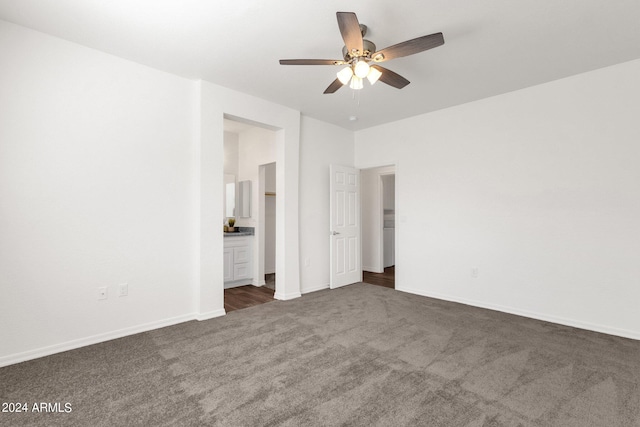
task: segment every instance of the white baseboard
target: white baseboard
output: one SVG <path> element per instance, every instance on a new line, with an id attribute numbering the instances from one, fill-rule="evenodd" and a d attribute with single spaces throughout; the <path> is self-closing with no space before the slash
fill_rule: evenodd
<path id="1" fill-rule="evenodd" d="M 203 321 L 222 316 L 226 315 L 226 312 L 224 308 L 222 309 L 214 310 L 206 313 L 202 313 L 195 316 L 196 320 L 201 321 Z"/>
<path id="2" fill-rule="evenodd" d="M 377 273 L 384 273 L 384 270 L 380 271 L 378 269 L 371 267 L 363 266 L 362 268 L 363 272 L 366 271 L 366 272 Z"/>
<path id="3" fill-rule="evenodd" d="M 283 293 L 278 293 L 277 290 L 274 295 L 274 299 L 281 300 L 289 300 L 301 297 L 302 296 L 300 292 L 295 292 L 287 294 Z"/>
<path id="4" fill-rule="evenodd" d="M 305 287 L 301 289 L 301 294 L 305 294 L 322 290 L 327 289 L 329 289 L 329 284 L 321 284 L 323 285 L 318 285 L 310 287 Z"/>
<path id="5" fill-rule="evenodd" d="M 253 279 L 238 279 L 240 280 L 225 282 L 224 285 L 224 289 L 228 289 L 236 287 L 248 285 L 253 284 Z"/>
<path id="6" fill-rule="evenodd" d="M 395 290 L 418 295 L 478 307 L 534 319 L 601 333 L 637 340 L 640 340 L 640 332 L 594 324 L 586 322 L 550 315 L 493 304 L 442 294 L 415 289 L 402 287 Z"/>
<path id="7" fill-rule="evenodd" d="M 196 319 L 196 315 L 192 313 L 187 315 L 179 316 L 159 321 L 147 323 L 106 333 L 91 336 L 45 347 L 5 356 L 0 357 L 0 367 L 6 366 L 74 349 L 120 338 L 131 335 L 178 324 Z"/>
<path id="8" fill-rule="evenodd" d="M 254 287 L 255 286 L 260 287 L 266 285 L 266 281 L 264 280 L 256 280 L 252 283 Z"/>

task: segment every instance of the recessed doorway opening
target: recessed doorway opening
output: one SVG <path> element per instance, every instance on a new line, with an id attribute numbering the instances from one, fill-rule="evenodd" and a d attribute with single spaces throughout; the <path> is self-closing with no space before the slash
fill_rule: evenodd
<path id="1" fill-rule="evenodd" d="M 275 196 L 276 192 L 276 134 L 273 130 L 245 122 L 241 122 L 225 117 L 224 124 L 224 172 L 225 180 L 224 213 L 224 305 L 227 312 L 260 304 L 274 300 L 276 289 L 275 279 L 276 259 L 276 230 L 275 226 L 276 210 Z M 271 281 L 265 281 L 265 273 L 269 273 Z"/>
<path id="2" fill-rule="evenodd" d="M 362 258 L 363 282 L 395 289 L 396 241 L 396 198 L 395 185 L 396 171 L 394 165 L 361 170 L 362 196 Z"/>

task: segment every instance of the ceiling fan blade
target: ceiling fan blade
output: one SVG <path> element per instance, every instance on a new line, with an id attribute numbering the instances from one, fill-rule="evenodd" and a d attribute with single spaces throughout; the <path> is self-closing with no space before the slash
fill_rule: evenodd
<path id="1" fill-rule="evenodd" d="M 339 79 L 335 79 L 327 88 L 324 92 L 324 94 L 330 94 L 335 92 L 343 86 L 343 84 Z"/>
<path id="2" fill-rule="evenodd" d="M 349 52 L 356 50 L 361 53 L 364 51 L 363 44 L 363 40 L 359 22 L 355 13 L 351 12 L 336 12 L 339 27 L 342 37 Z"/>
<path id="3" fill-rule="evenodd" d="M 375 62 L 380 62 L 392 59 L 406 56 L 418 53 L 444 44 L 443 34 L 441 32 L 416 38 L 388 47 L 372 54 L 371 57 Z"/>
<path id="4" fill-rule="evenodd" d="M 385 83 L 398 89 L 402 89 L 410 83 L 408 80 L 396 73 L 390 70 L 385 68 L 378 65 L 371 65 L 371 68 L 374 68 L 382 73 L 379 80 Z"/>
<path id="5" fill-rule="evenodd" d="M 345 64 L 345 61 L 339 60 L 315 59 L 283 59 L 279 61 L 280 65 L 340 65 Z"/>

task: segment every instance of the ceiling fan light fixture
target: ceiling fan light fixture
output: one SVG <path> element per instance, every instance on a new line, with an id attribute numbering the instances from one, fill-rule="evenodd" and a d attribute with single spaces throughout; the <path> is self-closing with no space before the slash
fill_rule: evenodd
<path id="1" fill-rule="evenodd" d="M 412 39 L 378 50 L 375 44 L 369 40 L 363 39 L 367 31 L 366 26 L 360 24 L 355 13 L 351 12 L 336 12 L 338 25 L 344 44 L 342 51 L 344 60 L 318 59 L 280 59 L 280 65 L 346 65 L 347 67 L 339 71 L 335 80 L 325 89 L 324 94 L 331 94 L 347 84 L 353 89 L 358 90 L 363 88 L 363 79 L 367 78 L 372 85 L 380 79 L 383 83 L 398 89 L 402 89 L 410 83 L 407 79 L 388 69 L 381 67 L 377 63 L 416 54 L 445 44 L 442 32 L 435 33 Z M 373 62 L 377 65 L 369 65 Z"/>
<path id="2" fill-rule="evenodd" d="M 354 68 L 354 74 L 361 79 L 366 78 L 370 70 L 370 66 L 367 62 L 363 60 L 360 60 L 355 63 Z"/>
<path id="3" fill-rule="evenodd" d="M 355 75 L 351 78 L 350 88 L 355 90 L 359 90 L 363 88 L 363 79 Z"/>
<path id="4" fill-rule="evenodd" d="M 352 71 L 351 67 L 347 67 L 337 72 L 337 77 L 343 85 L 345 85 L 350 82 L 349 81 L 353 75 L 353 71 Z"/>
<path id="5" fill-rule="evenodd" d="M 367 78 L 371 85 L 372 85 L 378 81 L 382 74 L 379 70 L 376 69 L 371 67 L 369 72 L 367 76 Z"/>

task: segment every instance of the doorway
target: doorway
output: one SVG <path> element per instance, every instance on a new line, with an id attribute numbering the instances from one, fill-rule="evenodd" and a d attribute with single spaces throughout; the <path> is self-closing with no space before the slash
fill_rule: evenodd
<path id="1" fill-rule="evenodd" d="M 362 177 L 362 212 L 363 282 L 395 289 L 396 241 L 396 219 L 397 215 L 396 202 L 396 166 L 384 166 L 368 169 L 363 169 L 361 173 Z"/>
<path id="2" fill-rule="evenodd" d="M 273 130 L 225 117 L 224 124 L 225 224 L 229 229 L 224 234 L 224 305 L 227 312 L 256 305 L 274 300 L 275 287 L 276 245 L 275 210 L 276 211 L 275 197 L 265 198 L 267 193 L 275 195 L 276 187 L 276 134 Z M 265 272 L 271 273 L 270 286 L 266 286 Z M 235 186 L 235 205 L 234 202 L 234 184 Z M 230 228 L 232 220 L 234 227 Z"/>

